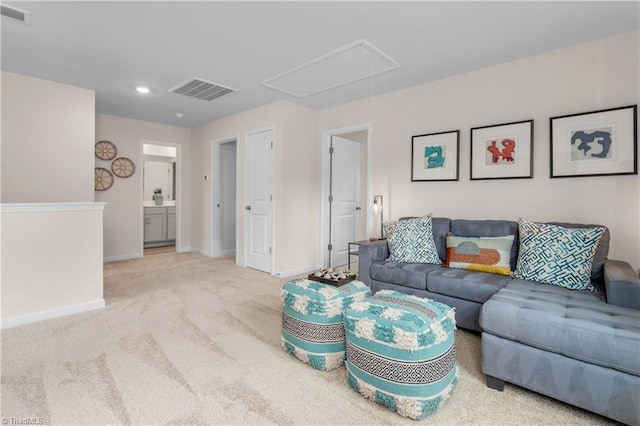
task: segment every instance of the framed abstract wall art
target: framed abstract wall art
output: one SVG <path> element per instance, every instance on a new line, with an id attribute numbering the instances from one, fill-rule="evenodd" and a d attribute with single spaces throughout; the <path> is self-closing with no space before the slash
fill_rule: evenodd
<path id="1" fill-rule="evenodd" d="M 638 155 L 637 136 L 637 105 L 628 106 L 555 117 L 550 118 L 550 178 L 634 174 L 638 173 L 637 159 Z"/>
<path id="2" fill-rule="evenodd" d="M 459 178 L 459 146 L 460 130 L 451 131 L 421 135 L 412 136 L 412 156 L 411 181 L 457 181 Z"/>
<path id="3" fill-rule="evenodd" d="M 470 172 L 471 180 L 496 179 L 533 178 L 533 120 L 471 128 L 471 163 Z"/>

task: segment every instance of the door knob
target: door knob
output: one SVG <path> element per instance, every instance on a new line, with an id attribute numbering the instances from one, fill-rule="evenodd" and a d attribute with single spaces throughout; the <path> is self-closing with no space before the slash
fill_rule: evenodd
<path id="1" fill-rule="evenodd" d="M 361 210 L 363 209 L 359 206 L 358 206 L 354 209 L 357 211 Z"/>
<path id="2" fill-rule="evenodd" d="M 245 210 L 250 211 L 251 210 L 251 206 L 250 205 L 246 205 L 248 206 L 245 206 Z"/>

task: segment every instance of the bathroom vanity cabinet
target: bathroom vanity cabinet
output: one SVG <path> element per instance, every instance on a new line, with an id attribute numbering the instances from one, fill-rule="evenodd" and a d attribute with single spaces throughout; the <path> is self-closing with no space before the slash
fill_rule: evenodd
<path id="1" fill-rule="evenodd" d="M 155 206 L 153 207 L 144 207 L 144 247 L 154 247 L 175 244 L 176 234 L 176 206 Z"/>

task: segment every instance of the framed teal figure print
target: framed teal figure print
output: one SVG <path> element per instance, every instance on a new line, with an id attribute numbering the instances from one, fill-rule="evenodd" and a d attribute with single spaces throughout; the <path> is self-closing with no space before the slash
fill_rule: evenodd
<path id="1" fill-rule="evenodd" d="M 411 175 L 411 181 L 455 181 L 459 180 L 459 148 L 460 130 L 451 131 L 412 136 Z"/>

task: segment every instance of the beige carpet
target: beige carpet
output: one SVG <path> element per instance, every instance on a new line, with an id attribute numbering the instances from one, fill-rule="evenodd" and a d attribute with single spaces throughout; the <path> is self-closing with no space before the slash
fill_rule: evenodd
<path id="1" fill-rule="evenodd" d="M 6 419 L 43 418 L 45 424 L 299 424 L 303 425 L 364 424 L 415 424 L 363 398 L 347 386 L 344 367 L 330 372 L 317 371 L 286 354 L 280 347 L 281 310 L 279 291 L 285 280 L 235 266 L 230 259 L 213 259 L 193 254 L 161 254 L 134 260 L 105 264 L 105 309 L 1 331 L 2 355 L 1 418 Z M 459 371 L 459 384 L 452 396 L 439 411 L 421 422 L 443 424 L 605 424 L 606 419 L 510 385 L 502 393 L 486 388 L 480 369 L 479 336 L 459 329 L 456 337 Z"/>

